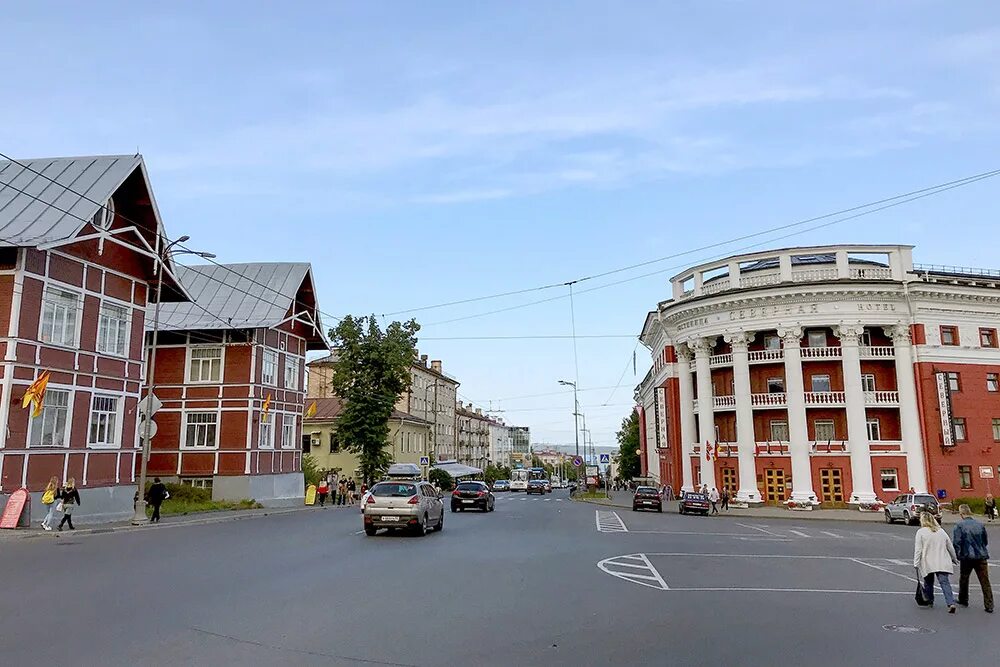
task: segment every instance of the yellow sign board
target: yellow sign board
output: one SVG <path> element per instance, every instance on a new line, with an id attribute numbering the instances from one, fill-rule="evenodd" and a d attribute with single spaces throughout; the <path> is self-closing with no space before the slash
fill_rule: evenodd
<path id="1" fill-rule="evenodd" d="M 309 484 L 306 490 L 305 499 L 305 504 L 310 506 L 314 505 L 316 501 L 317 489 L 316 485 L 312 484 Z"/>

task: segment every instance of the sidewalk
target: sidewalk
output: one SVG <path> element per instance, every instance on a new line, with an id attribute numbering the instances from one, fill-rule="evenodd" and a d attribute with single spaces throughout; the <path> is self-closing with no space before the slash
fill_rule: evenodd
<path id="1" fill-rule="evenodd" d="M 77 529 L 72 531 L 67 528 L 60 532 L 54 526 L 52 531 L 44 531 L 40 526 L 40 520 L 32 522 L 31 528 L 5 529 L 0 531 L 0 542 L 13 539 L 46 538 L 99 534 L 132 531 L 153 530 L 194 525 L 203 525 L 309 511 L 359 511 L 357 505 L 331 506 L 321 507 L 316 505 L 281 508 L 270 508 L 260 509 L 211 511 L 180 515 L 163 516 L 159 523 L 133 526 L 130 521 L 88 525 L 76 520 Z"/>

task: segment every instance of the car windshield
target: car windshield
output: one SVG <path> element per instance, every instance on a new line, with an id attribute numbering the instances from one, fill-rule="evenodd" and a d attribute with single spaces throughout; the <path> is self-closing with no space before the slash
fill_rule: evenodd
<path id="1" fill-rule="evenodd" d="M 635 490 L 637 494 L 658 494 L 657 490 L 651 487 L 639 487 Z"/>
<path id="2" fill-rule="evenodd" d="M 484 485 L 479 483 L 461 483 L 457 486 L 457 490 L 466 491 L 480 491 L 484 489 Z"/>
<path id="3" fill-rule="evenodd" d="M 371 489 L 372 495 L 379 497 L 409 497 L 416 494 L 416 485 L 405 483 L 379 483 Z"/>
<path id="4" fill-rule="evenodd" d="M 936 503 L 936 499 L 932 496 L 928 495 L 918 495 L 914 497 L 914 502 L 918 504 L 932 504 Z"/>

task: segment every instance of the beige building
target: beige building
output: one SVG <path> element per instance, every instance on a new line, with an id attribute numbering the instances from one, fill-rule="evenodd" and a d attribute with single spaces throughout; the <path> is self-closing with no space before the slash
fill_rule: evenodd
<path id="1" fill-rule="evenodd" d="M 303 421 L 303 453 L 311 456 L 322 471 L 331 470 L 339 474 L 360 478 L 357 455 L 343 447 L 337 436 L 335 421 L 342 408 L 342 402 L 336 397 L 314 399 L 317 406 L 316 415 Z M 424 420 L 395 410 L 389 420 L 391 454 L 393 462 L 420 464 L 421 456 L 429 456 L 429 447 L 431 432 L 431 424 Z"/>
<path id="2" fill-rule="evenodd" d="M 481 409 L 459 403 L 456 409 L 458 430 L 457 460 L 461 463 L 483 469 L 491 462 L 495 462 L 493 456 L 495 448 L 491 442 L 491 433 L 499 424 L 481 411 Z"/>

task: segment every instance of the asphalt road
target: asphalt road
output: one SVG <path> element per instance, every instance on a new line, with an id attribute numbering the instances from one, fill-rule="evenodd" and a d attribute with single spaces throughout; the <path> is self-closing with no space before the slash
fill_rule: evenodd
<path id="1" fill-rule="evenodd" d="M 930 611 L 914 606 L 911 560 L 913 527 L 840 522 L 684 517 L 673 514 L 638 513 L 567 501 L 560 491 L 548 496 L 500 495 L 494 514 L 446 513 L 445 531 L 420 538 L 384 535 L 365 537 L 357 510 L 326 509 L 227 523 L 86 536 L 70 534 L 0 543 L 0 661 L 4 664 L 145 665 L 648 665 L 854 665 L 883 664 L 928 665 L 987 664 L 1000 652 L 1000 615 L 986 615 L 974 583 L 971 607 L 948 616 L 941 600 Z"/>

